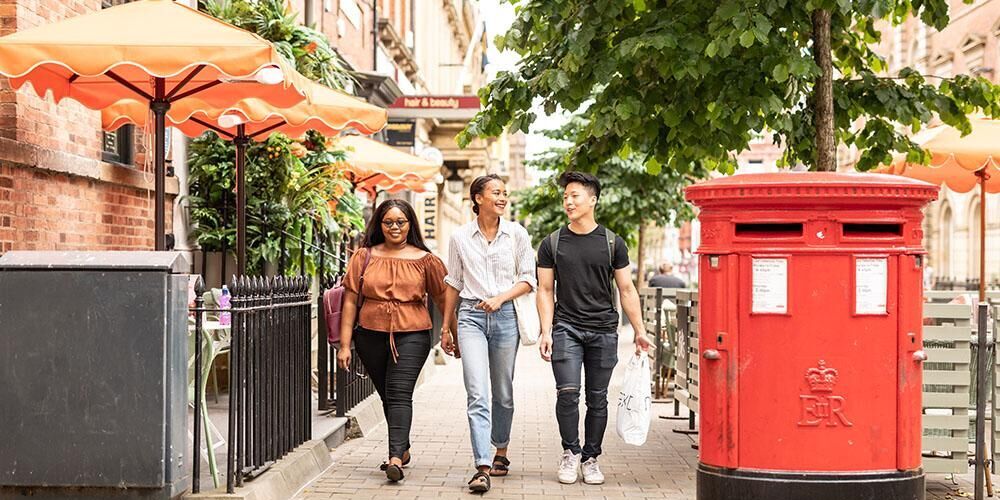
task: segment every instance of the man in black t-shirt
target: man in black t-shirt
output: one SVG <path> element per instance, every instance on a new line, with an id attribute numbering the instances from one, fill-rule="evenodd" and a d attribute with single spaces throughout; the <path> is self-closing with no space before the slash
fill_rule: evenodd
<path id="1" fill-rule="evenodd" d="M 566 172 L 559 181 L 564 190 L 563 207 L 571 223 L 543 240 L 538 251 L 538 283 L 537 306 L 541 324 L 540 351 L 544 360 L 552 362 L 557 390 L 556 414 L 564 450 L 557 478 L 564 484 L 576 483 L 582 463 L 585 484 L 603 484 L 604 478 L 597 463 L 608 419 L 608 387 L 617 359 L 619 313 L 615 307 L 615 288 L 620 292 L 622 308 L 633 326 L 637 354 L 649 350 L 654 342 L 645 334 L 637 292 L 632 281 L 627 248 L 624 241 L 596 222 L 594 212 L 600 193 L 600 183 L 593 175 L 579 172 Z M 579 436 L 579 406 L 581 371 L 586 373 L 586 407 L 584 444 L 581 448 Z"/>

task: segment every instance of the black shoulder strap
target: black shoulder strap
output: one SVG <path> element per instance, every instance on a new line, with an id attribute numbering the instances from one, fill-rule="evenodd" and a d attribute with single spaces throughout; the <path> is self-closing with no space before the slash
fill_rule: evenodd
<path id="1" fill-rule="evenodd" d="M 548 237 L 550 244 L 550 248 L 552 253 L 553 265 L 553 270 L 555 270 L 556 266 L 558 252 L 557 251 L 561 232 L 561 228 L 554 230 Z"/>
<path id="2" fill-rule="evenodd" d="M 609 298 L 616 312 L 617 308 L 615 304 L 615 278 L 614 276 L 615 270 L 614 266 L 615 242 L 618 236 L 612 231 L 605 226 L 605 232 L 609 254 L 609 272 L 610 276 L 609 283 Z"/>

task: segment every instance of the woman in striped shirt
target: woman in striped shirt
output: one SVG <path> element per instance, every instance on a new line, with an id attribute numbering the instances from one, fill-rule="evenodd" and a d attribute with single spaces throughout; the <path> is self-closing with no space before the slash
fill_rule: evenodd
<path id="1" fill-rule="evenodd" d="M 442 346 L 445 351 L 462 359 L 465 386 L 467 391 L 468 414 L 476 471 L 468 487 L 474 492 L 484 492 L 490 490 L 490 476 L 506 476 L 510 465 L 507 455 L 513 415 L 513 375 L 519 337 L 513 299 L 530 292 L 536 287 L 534 252 L 528 234 L 524 228 L 503 218 L 508 202 L 508 194 L 503 180 L 497 174 L 475 178 L 469 193 L 476 219 L 458 229 L 450 239 L 445 307 L 445 326 L 442 332 Z M 448 327 L 457 310 L 457 332 L 452 332 Z M 491 460 L 493 447 L 497 449 Z"/>

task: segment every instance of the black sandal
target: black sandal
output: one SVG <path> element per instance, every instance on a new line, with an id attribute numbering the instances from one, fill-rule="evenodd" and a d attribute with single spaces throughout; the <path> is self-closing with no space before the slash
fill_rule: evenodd
<path id="1" fill-rule="evenodd" d="M 402 467 L 404 468 L 408 466 L 411 460 L 412 456 L 408 451 L 405 452 L 406 458 L 402 462 Z M 389 464 L 389 462 L 387 461 L 382 463 L 379 467 L 379 471 L 386 471 Z"/>
<path id="2" fill-rule="evenodd" d="M 492 467 L 489 473 L 490 476 L 497 477 L 504 477 L 509 473 L 510 461 L 506 456 L 495 455 Z"/>
<path id="3" fill-rule="evenodd" d="M 385 471 L 387 479 L 391 482 L 398 482 L 404 479 L 404 474 L 402 469 L 400 466 L 393 464 L 388 464 Z"/>
<path id="4" fill-rule="evenodd" d="M 484 493 L 490 490 L 491 486 L 490 476 L 485 471 L 477 471 L 468 484 L 471 492 L 480 493 Z"/>

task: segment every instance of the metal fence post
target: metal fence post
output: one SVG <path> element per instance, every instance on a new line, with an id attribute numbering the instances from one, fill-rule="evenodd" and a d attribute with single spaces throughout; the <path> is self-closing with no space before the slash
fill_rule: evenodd
<path id="1" fill-rule="evenodd" d="M 977 344 L 978 350 L 976 371 L 977 375 L 976 406 L 975 479 L 974 483 L 976 500 L 982 500 L 986 470 L 985 471 L 986 459 L 985 418 L 988 391 L 989 375 L 987 364 L 989 359 L 988 350 L 991 346 L 987 338 L 987 324 L 989 307 L 988 303 L 979 303 L 977 313 Z"/>
<path id="2" fill-rule="evenodd" d="M 194 414 L 194 429 L 193 446 L 194 452 L 192 456 L 193 464 L 192 493 L 200 493 L 200 458 L 202 425 L 201 420 L 204 409 L 202 405 L 203 391 L 201 382 L 202 378 L 202 328 L 202 309 L 204 305 L 204 284 L 202 279 L 199 275 L 196 280 L 195 291 L 195 367 L 194 385 L 195 389 Z M 215 450 L 208 450 L 210 454 Z"/>

